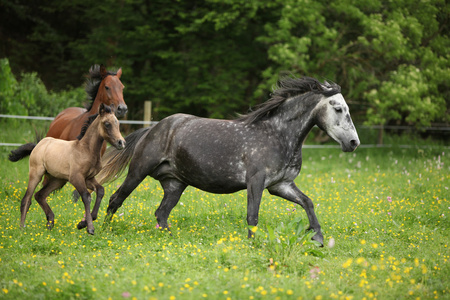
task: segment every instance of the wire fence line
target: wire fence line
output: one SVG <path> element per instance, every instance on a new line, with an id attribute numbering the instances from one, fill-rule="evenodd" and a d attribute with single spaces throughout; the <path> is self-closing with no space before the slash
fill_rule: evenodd
<path id="1" fill-rule="evenodd" d="M 42 120 L 51 121 L 55 119 L 54 117 L 31 116 L 14 115 L 10 115 L 0 114 L 0 117 L 3 118 L 23 119 L 38 120 Z M 129 120 L 120 120 L 121 125 L 122 124 L 132 124 L 149 125 L 153 125 L 159 122 L 154 121 L 147 121 Z"/>
<path id="2" fill-rule="evenodd" d="M 417 130 L 413 127 L 407 126 L 402 126 L 388 125 L 384 126 L 376 125 L 370 126 L 364 125 L 360 125 L 356 128 L 367 129 L 381 129 L 404 130 Z M 54 117 L 33 116 L 13 115 L 0 114 L 0 118 L 24 119 L 35 120 L 51 121 L 55 119 Z M 122 124 L 153 125 L 157 124 L 157 121 L 124 120 L 120 120 L 121 125 Z M 358 146 L 361 148 L 389 148 L 394 147 L 394 145 L 386 144 L 365 144 Z M 319 149 L 330 148 L 339 148 L 339 145 L 303 145 L 303 148 Z M 450 127 L 427 127 L 422 130 L 429 131 L 450 131 Z M 6 143 L 0 142 L 0 146 L 10 147 L 14 147 L 21 146 L 23 143 Z M 418 146 L 412 145 L 395 145 L 395 147 L 404 148 L 419 148 Z M 437 146 L 420 146 L 420 148 L 432 148 Z M 450 147 L 443 147 L 446 148 L 450 148 Z"/>

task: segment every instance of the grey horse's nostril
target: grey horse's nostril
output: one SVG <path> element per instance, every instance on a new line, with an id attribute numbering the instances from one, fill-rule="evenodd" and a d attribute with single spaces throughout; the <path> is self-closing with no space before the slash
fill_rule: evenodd
<path id="1" fill-rule="evenodd" d="M 356 148 L 357 147 L 359 146 L 359 141 L 357 140 L 351 140 L 350 142 L 351 146 Z"/>

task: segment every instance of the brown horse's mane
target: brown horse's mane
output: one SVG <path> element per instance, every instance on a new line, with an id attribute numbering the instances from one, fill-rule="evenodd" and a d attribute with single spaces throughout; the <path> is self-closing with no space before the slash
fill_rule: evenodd
<path id="1" fill-rule="evenodd" d="M 85 85 L 85 89 L 89 102 L 85 104 L 85 107 L 89 112 L 92 107 L 94 102 L 97 95 L 100 84 L 105 77 L 109 75 L 117 75 L 117 71 L 107 71 L 107 75 L 103 78 L 100 71 L 100 65 L 95 65 L 90 68 Z"/>
<path id="2" fill-rule="evenodd" d="M 289 98 L 301 95 L 310 92 L 328 97 L 341 92 L 340 86 L 334 83 L 330 83 L 326 81 L 323 83 L 314 78 L 308 77 L 298 78 L 286 77 L 279 80 L 269 100 L 256 107 L 256 109 L 244 115 L 241 115 L 237 120 L 250 124 L 251 124 L 271 116 L 273 112 Z"/>

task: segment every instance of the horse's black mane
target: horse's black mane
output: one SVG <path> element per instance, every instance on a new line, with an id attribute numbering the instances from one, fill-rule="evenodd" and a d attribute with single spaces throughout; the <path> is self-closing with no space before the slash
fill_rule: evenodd
<path id="1" fill-rule="evenodd" d="M 81 140 L 84 136 L 85 135 L 87 130 L 91 124 L 92 124 L 99 114 L 100 113 L 96 113 L 96 114 L 89 116 L 88 118 L 83 125 L 80 133 L 77 137 L 78 140 Z M 100 110 L 101 110 L 103 106 L 103 110 L 107 113 L 112 113 L 111 107 L 106 105 L 101 104 Z"/>
<path id="2" fill-rule="evenodd" d="M 87 104 L 86 102 L 85 108 L 89 111 L 92 107 L 94 101 L 96 97 L 98 92 L 99 86 L 104 77 L 102 77 L 100 70 L 100 65 L 95 65 L 90 68 L 85 85 L 85 90 L 87 94 L 88 100 L 90 100 Z M 107 76 L 110 75 L 117 75 L 117 71 L 113 72 L 114 71 L 107 71 Z"/>
<path id="3" fill-rule="evenodd" d="M 289 98 L 310 92 L 316 94 L 323 94 L 326 98 L 341 92 L 340 86 L 334 83 L 330 83 L 326 81 L 323 84 L 314 78 L 308 77 L 298 78 L 286 77 L 279 80 L 269 100 L 256 107 L 256 110 L 251 111 L 245 115 L 241 115 L 237 120 L 250 124 L 254 123 L 260 120 L 268 117 L 282 104 Z"/>
<path id="4" fill-rule="evenodd" d="M 97 114 L 92 115 L 88 117 L 88 118 L 83 125 L 80 133 L 77 137 L 78 140 L 81 140 L 84 136 L 86 132 L 89 127 L 97 117 L 98 116 L 98 112 Z"/>

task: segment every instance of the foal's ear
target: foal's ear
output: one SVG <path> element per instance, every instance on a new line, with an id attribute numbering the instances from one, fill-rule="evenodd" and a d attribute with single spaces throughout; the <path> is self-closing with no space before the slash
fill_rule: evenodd
<path id="1" fill-rule="evenodd" d="M 106 68 L 102 63 L 100 66 L 100 74 L 103 80 L 108 74 L 107 73 L 107 72 Z"/>
<path id="2" fill-rule="evenodd" d="M 99 109 L 99 115 L 103 115 L 105 112 L 105 107 L 104 103 L 101 103 Z"/>
<path id="3" fill-rule="evenodd" d="M 116 74 L 116 75 L 120 80 L 120 78 L 122 74 L 122 68 L 119 68 L 119 69 Z"/>

